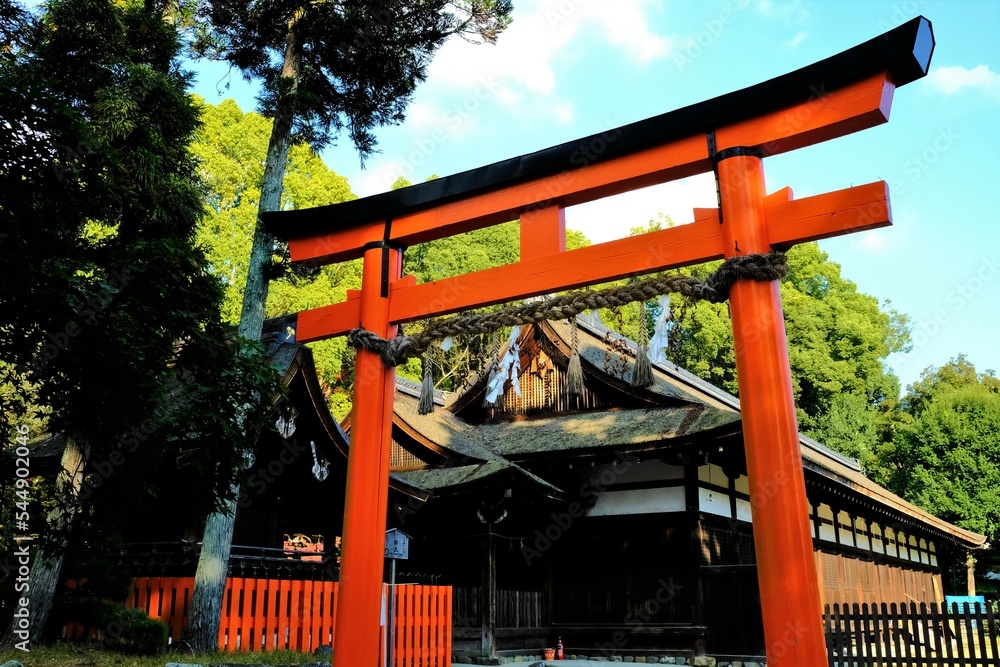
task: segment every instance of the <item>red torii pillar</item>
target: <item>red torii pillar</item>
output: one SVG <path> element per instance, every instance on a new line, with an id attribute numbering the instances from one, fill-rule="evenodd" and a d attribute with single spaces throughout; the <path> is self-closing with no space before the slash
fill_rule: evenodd
<path id="1" fill-rule="evenodd" d="M 762 159 L 886 122 L 894 89 L 926 74 L 934 44 L 929 21 L 919 18 L 841 54 L 763 84 L 612 131 L 477 170 L 366 199 L 314 209 L 269 214 L 264 218 L 272 232 L 288 241 L 293 260 L 326 263 L 364 256 L 363 285 L 344 302 L 298 313 L 299 342 L 340 335 L 360 326 L 388 338 L 398 323 L 743 254 L 767 252 L 774 248 L 891 224 L 886 184 L 879 182 L 795 201 L 787 188 L 766 197 Z M 771 667 L 815 667 L 827 661 L 778 282 L 738 281 L 730 297 L 767 657 Z M 358 355 L 344 525 L 344 544 L 335 636 L 334 667 L 373 667 L 380 663 L 379 630 L 394 374 L 377 355 L 361 350 Z M 715 169 L 721 208 L 696 210 L 693 223 L 566 252 L 563 207 Z M 401 277 L 401 248 L 517 218 L 522 226 L 520 262 L 418 285 L 412 277 Z"/>

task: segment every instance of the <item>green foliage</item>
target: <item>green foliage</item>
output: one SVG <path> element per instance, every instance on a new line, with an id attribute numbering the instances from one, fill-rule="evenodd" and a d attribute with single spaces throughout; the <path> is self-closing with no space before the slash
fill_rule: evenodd
<path id="1" fill-rule="evenodd" d="M 264 0 L 251 3 L 232 0 L 200 0 L 194 49 L 200 55 L 227 62 L 248 77 L 263 82 L 262 111 L 271 118 L 290 90 L 282 71 L 290 26 L 294 26 L 294 43 L 301 70 L 294 98 L 294 128 L 299 138 L 318 150 L 343 131 L 348 134 L 363 159 L 375 149 L 374 127 L 401 122 L 413 91 L 425 78 L 427 66 L 439 45 L 453 33 L 493 43 L 510 22 L 511 4 L 508 0 L 415 1 L 410 0 L 340 3 Z"/>
<path id="2" fill-rule="evenodd" d="M 905 418 L 891 444 L 886 445 L 879 453 L 886 484 L 910 501 L 945 519 L 963 527 L 987 535 L 992 542 L 1000 538 L 1000 383 L 991 371 L 979 374 L 963 354 L 939 368 L 931 367 L 924 371 L 919 381 L 910 386 L 903 401 Z"/>
<path id="3" fill-rule="evenodd" d="M 227 322 L 236 324 L 240 315 L 252 235 L 256 219 L 271 121 L 256 113 L 243 111 L 230 99 L 215 105 L 201 103 L 203 124 L 190 148 L 198 161 L 207 213 L 198 228 L 197 239 L 209 262 L 209 270 L 222 281 L 226 289 L 223 313 Z M 328 169 L 318 155 L 306 145 L 295 145 L 290 151 L 283 184 L 282 209 L 306 208 L 355 199 L 345 178 Z M 308 296 L 299 297 L 300 290 L 308 283 L 287 275 L 271 284 L 277 295 L 269 295 L 268 316 L 279 315 L 301 309 L 292 307 L 305 302 L 311 307 L 331 302 L 333 297 L 322 297 L 322 292 L 348 275 L 360 280 L 359 269 L 353 264 L 351 268 L 325 267 Z"/>
<path id="4" fill-rule="evenodd" d="M 164 652 L 168 643 L 169 629 L 163 622 L 152 618 L 143 610 L 126 607 L 120 603 L 107 601 L 111 599 L 122 599 L 123 594 L 115 595 L 107 598 L 89 594 L 73 595 L 54 612 L 60 625 L 73 622 L 81 624 L 87 644 L 100 646 L 102 650 L 107 650 L 130 655 L 157 655 Z"/>
<path id="5" fill-rule="evenodd" d="M 138 655 L 154 655 L 162 653 L 167 648 L 169 629 L 163 622 L 149 617 L 147 613 L 138 609 L 126 609 L 122 608 L 116 615 L 109 627 L 108 633 L 109 647 L 113 650 L 124 653 Z"/>
<path id="6" fill-rule="evenodd" d="M 221 280 L 225 287 L 223 318 L 234 326 L 240 317 L 251 242 L 258 209 L 271 121 L 254 112 L 243 112 L 232 99 L 214 105 L 200 101 L 203 124 L 195 136 L 191 149 L 197 159 L 203 188 L 202 195 L 208 209 L 197 230 L 198 243 L 207 257 L 209 270 Z M 289 272 L 271 281 L 265 313 L 269 317 L 275 317 L 344 300 L 347 289 L 360 289 L 361 263 L 355 261 L 333 266 L 324 266 L 308 277 Z M 355 199 L 347 180 L 326 167 L 321 158 L 308 145 L 298 144 L 291 147 L 284 178 L 282 207 L 286 209 L 306 208 Z M 347 391 L 341 376 L 346 343 L 342 337 L 311 344 L 319 377 L 331 394 Z M 347 413 L 341 402 L 335 402 L 339 417 Z"/>
<path id="7" fill-rule="evenodd" d="M 941 367 L 929 367 L 922 372 L 919 380 L 907 386 L 907 393 L 903 400 L 903 407 L 910 415 L 919 415 L 936 396 L 946 394 L 961 388 L 981 385 L 994 392 L 1000 391 L 1000 382 L 991 370 L 979 375 L 975 367 L 964 354 L 960 354 Z"/>
<path id="8" fill-rule="evenodd" d="M 955 390 L 931 402 L 914 423 L 900 432 L 898 454 L 907 464 L 900 469 L 905 496 L 913 502 L 948 520 L 996 539 L 1000 534 L 1000 394 L 982 388 L 969 386 Z"/>
<path id="9" fill-rule="evenodd" d="M 273 373 L 261 364 L 260 349 L 233 344 L 218 314 L 223 294 L 218 280 L 203 270 L 205 258 L 194 246 L 195 227 L 203 214 L 189 144 L 198 125 L 198 108 L 185 94 L 189 78 L 177 65 L 178 34 L 151 3 L 98 0 L 53 0 L 16 49 L 0 59 L 0 129 L 4 136 L 0 144 L 0 281 L 0 305 L 6 316 L 0 331 L 4 443 L 11 443 L 10 425 L 28 422 L 74 438 L 89 454 L 90 465 L 108 465 L 109 475 L 91 475 L 89 493 L 77 511 L 71 536 L 39 530 L 54 548 L 99 549 L 149 504 L 180 488 L 177 516 L 190 516 L 209 507 L 225 494 L 267 415 L 259 400 L 278 389 Z M 41 521 L 46 513 L 38 506 L 33 513 Z"/>
<path id="10" fill-rule="evenodd" d="M 780 284 L 792 376 L 800 430 L 849 455 L 870 463 L 876 444 L 888 438 L 889 418 L 898 397 L 898 380 L 883 364 L 890 353 L 907 349 L 909 338 L 907 317 L 857 290 L 856 284 L 840 276 L 840 267 L 813 243 L 796 246 L 788 252 L 789 274 Z M 738 394 L 729 304 L 690 303 L 674 296 L 675 320 L 668 358 L 731 393 Z M 717 262 L 681 270 L 702 278 L 717 267 Z"/>

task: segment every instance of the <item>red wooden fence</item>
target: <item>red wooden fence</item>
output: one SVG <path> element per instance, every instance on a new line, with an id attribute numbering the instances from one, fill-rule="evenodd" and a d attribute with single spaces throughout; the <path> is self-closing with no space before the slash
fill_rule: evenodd
<path id="1" fill-rule="evenodd" d="M 227 579 L 223 601 L 219 637 L 219 650 L 265 651 L 286 650 L 310 652 L 323 645 L 333 645 L 334 620 L 338 590 L 338 582 L 240 578 Z M 406 584 L 396 586 L 394 658 L 392 667 L 450 667 L 452 639 L 452 590 L 450 586 L 425 586 Z M 134 579 L 133 589 L 126 602 L 127 607 L 141 609 L 168 625 L 171 641 L 179 641 L 183 630 L 194 585 L 193 577 L 169 578 L 143 577 Z M 72 637 L 79 633 L 78 627 L 66 629 Z"/>
<path id="2" fill-rule="evenodd" d="M 393 659 L 394 667 L 451 667 L 452 628 L 452 590 L 450 586 L 397 585 L 395 600 L 395 629 Z"/>

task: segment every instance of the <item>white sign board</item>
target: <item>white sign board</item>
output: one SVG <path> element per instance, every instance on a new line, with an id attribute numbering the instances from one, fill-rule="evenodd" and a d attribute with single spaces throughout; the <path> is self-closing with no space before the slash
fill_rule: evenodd
<path id="1" fill-rule="evenodd" d="M 395 528 L 386 531 L 385 552 L 385 557 L 392 559 L 408 559 L 408 555 L 410 536 Z"/>

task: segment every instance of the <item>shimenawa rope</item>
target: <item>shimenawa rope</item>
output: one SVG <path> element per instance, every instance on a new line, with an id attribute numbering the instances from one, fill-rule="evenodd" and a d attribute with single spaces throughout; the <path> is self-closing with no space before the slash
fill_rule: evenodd
<path id="1" fill-rule="evenodd" d="M 588 310 L 611 308 L 649 299 L 668 293 L 679 293 L 685 297 L 719 303 L 727 300 L 733 285 L 739 278 L 767 282 L 780 279 L 788 273 L 785 253 L 774 251 L 766 254 L 753 254 L 728 258 L 718 269 L 703 280 L 694 277 L 675 274 L 649 278 L 622 286 L 592 291 L 573 291 L 544 300 L 521 303 L 493 312 L 429 320 L 423 330 L 411 336 L 403 335 L 387 340 L 361 327 L 348 332 L 348 343 L 356 348 L 362 348 L 378 354 L 388 366 L 395 367 L 404 361 L 421 355 L 436 341 L 451 336 L 485 334 L 506 327 L 570 318 Z"/>

